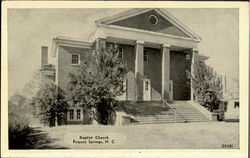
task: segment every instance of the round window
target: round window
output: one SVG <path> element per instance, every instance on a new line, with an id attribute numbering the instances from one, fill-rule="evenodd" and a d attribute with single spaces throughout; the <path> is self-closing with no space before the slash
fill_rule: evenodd
<path id="1" fill-rule="evenodd" d="M 154 25 L 158 24 L 158 20 L 157 16 L 153 15 L 150 15 L 149 18 L 150 23 L 153 25 Z"/>

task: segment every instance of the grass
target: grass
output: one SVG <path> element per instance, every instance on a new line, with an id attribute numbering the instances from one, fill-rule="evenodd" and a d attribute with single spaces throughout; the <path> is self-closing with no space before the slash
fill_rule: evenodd
<path id="1" fill-rule="evenodd" d="M 110 126 L 79 125 L 72 125 L 47 128 L 42 129 L 47 132 L 50 138 L 56 140 L 53 145 L 71 149 L 103 149 L 107 148 L 120 149 L 220 149 L 224 147 L 229 145 L 233 149 L 239 148 L 239 123 L 214 122 L 200 123 L 179 123 L 159 124 L 137 125 L 131 125 L 118 127 Z M 89 142 L 86 144 L 81 144 L 73 143 L 73 141 L 83 141 L 83 139 L 79 139 L 80 136 L 85 137 L 90 136 L 109 137 L 108 141 L 114 140 L 115 143 L 101 144 L 95 143 L 89 144 Z M 101 140 L 99 139 L 96 141 L 105 141 L 105 139 Z M 96 140 L 95 138 L 89 140 Z"/>

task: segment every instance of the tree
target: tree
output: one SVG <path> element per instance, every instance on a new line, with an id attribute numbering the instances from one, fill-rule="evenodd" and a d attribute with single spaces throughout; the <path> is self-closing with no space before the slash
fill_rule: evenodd
<path id="1" fill-rule="evenodd" d="M 28 99 L 32 99 L 32 97 L 34 97 L 38 90 L 42 87 L 43 83 L 43 79 L 44 81 L 46 78 L 41 72 L 41 70 L 35 70 L 33 74 L 32 75 L 31 81 L 30 79 L 24 86 L 21 91 L 21 94 Z M 47 80 L 46 81 L 46 82 L 47 83 L 52 83 Z"/>
<path id="2" fill-rule="evenodd" d="M 9 112 L 13 110 L 14 111 L 20 111 L 20 110 L 28 107 L 28 99 L 27 99 L 22 95 L 17 93 L 12 96 L 10 98 L 8 102 Z"/>
<path id="3" fill-rule="evenodd" d="M 197 61 L 199 62 L 195 62 L 194 66 L 194 70 L 192 74 L 190 73 L 188 73 L 188 77 L 191 78 L 192 78 L 192 85 L 195 95 L 196 100 L 203 106 L 207 108 L 208 110 L 213 111 L 213 110 L 218 108 L 219 100 L 221 99 L 222 95 L 222 87 L 221 78 L 214 72 L 212 68 L 207 65 L 202 61 Z"/>
<path id="4" fill-rule="evenodd" d="M 37 92 L 35 97 L 33 97 L 33 103 L 38 109 L 37 115 L 42 122 L 48 122 L 49 124 L 49 126 L 57 126 L 58 122 L 58 120 L 60 121 L 64 119 L 65 118 L 65 114 L 67 111 L 67 103 L 65 99 L 65 94 L 62 89 L 61 89 L 54 84 L 52 83 L 48 84 L 46 84 Z"/>
<path id="5" fill-rule="evenodd" d="M 98 123 L 107 125 L 109 124 L 113 124 L 115 120 L 115 107 L 118 103 L 115 98 L 123 93 L 124 93 L 123 85 L 124 77 L 127 71 L 126 67 L 122 61 L 118 56 L 118 51 L 116 46 L 114 47 L 112 46 L 108 49 L 102 49 L 99 51 L 93 51 L 86 62 L 81 63 L 80 68 L 74 72 L 69 74 L 70 80 L 67 87 L 68 93 L 68 100 L 72 101 L 74 105 L 78 105 L 86 109 L 91 109 L 91 115 Z"/>

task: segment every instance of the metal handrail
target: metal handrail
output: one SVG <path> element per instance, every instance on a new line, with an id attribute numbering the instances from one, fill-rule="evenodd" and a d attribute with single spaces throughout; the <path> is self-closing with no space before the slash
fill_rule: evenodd
<path id="1" fill-rule="evenodd" d="M 175 113 L 175 124 L 176 122 L 176 117 L 177 113 L 183 120 L 184 118 L 185 123 L 186 122 L 188 121 L 176 111 L 171 105 L 167 103 L 167 101 L 162 98 L 163 104 L 164 107 L 164 103 L 172 109 Z"/>
<path id="2" fill-rule="evenodd" d="M 166 106 L 169 106 L 175 113 L 174 121 L 176 124 L 176 114 L 177 114 L 176 110 L 163 99 L 162 98 L 163 104 L 164 107 L 164 103 L 168 105 Z"/>

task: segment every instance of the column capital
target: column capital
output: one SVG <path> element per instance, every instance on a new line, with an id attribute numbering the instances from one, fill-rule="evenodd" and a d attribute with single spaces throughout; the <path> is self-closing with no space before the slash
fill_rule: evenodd
<path id="1" fill-rule="evenodd" d="M 170 48 L 172 46 L 169 44 L 161 44 L 161 48 L 162 47 Z"/>
<path id="2" fill-rule="evenodd" d="M 198 52 L 199 51 L 198 48 L 192 48 L 193 53 L 194 52 Z"/>
<path id="3" fill-rule="evenodd" d="M 106 37 L 105 36 L 101 36 L 96 39 L 98 40 L 103 39 L 101 40 L 106 40 Z"/>
<path id="4" fill-rule="evenodd" d="M 135 43 L 138 44 L 144 44 L 144 41 L 137 40 Z"/>
<path id="5" fill-rule="evenodd" d="M 95 42 L 96 42 L 96 50 L 106 49 L 106 39 L 104 38 L 99 38 L 101 37 L 97 38 Z"/>
<path id="6" fill-rule="evenodd" d="M 105 33 L 98 33 L 96 37 L 97 38 L 102 39 L 106 39 L 107 37 Z"/>

